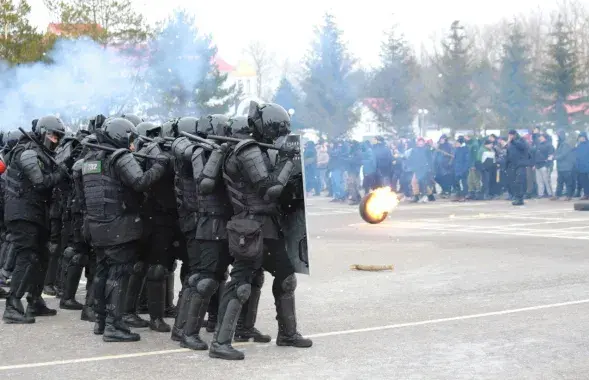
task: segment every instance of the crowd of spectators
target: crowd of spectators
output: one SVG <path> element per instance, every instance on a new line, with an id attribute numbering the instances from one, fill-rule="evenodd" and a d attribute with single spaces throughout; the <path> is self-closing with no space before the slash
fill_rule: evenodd
<path id="1" fill-rule="evenodd" d="M 558 131 L 555 138 L 537 128 L 532 133 L 521 136 L 514 129 L 503 137 L 492 134 L 483 138 L 471 135 L 457 136 L 454 140 L 443 134 L 437 142 L 420 137 L 413 139 L 385 140 L 382 136 L 363 142 L 342 139 L 333 141 L 306 142 L 304 152 L 306 190 L 309 196 L 318 196 L 325 192 L 335 202 L 359 203 L 362 195 L 382 186 L 389 186 L 403 199 L 410 202 L 429 202 L 442 198 L 456 201 L 506 199 L 512 201 L 514 205 L 522 205 L 525 199 L 544 198 L 571 200 L 575 197 L 589 200 L 589 145 L 586 132 L 569 133 Z"/>

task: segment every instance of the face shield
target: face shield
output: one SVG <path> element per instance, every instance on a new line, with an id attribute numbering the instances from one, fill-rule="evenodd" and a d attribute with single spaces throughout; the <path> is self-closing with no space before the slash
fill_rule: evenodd
<path id="1" fill-rule="evenodd" d="M 47 131 L 45 134 L 44 143 L 45 147 L 53 151 L 56 149 L 60 142 L 63 136 L 61 134 L 51 131 Z"/>

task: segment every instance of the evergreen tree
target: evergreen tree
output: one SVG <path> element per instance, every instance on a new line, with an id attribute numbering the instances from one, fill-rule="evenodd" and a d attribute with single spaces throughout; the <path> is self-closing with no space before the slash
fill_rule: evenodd
<path id="1" fill-rule="evenodd" d="M 526 41 L 526 37 L 519 24 L 514 22 L 511 27 L 507 40 L 504 44 L 498 83 L 499 93 L 496 109 L 503 120 L 507 129 L 517 128 L 526 129 L 532 126 L 536 118 L 536 114 L 534 110 L 533 90 L 534 90 L 530 68 L 531 63 L 530 54 L 530 49 Z"/>
<path id="2" fill-rule="evenodd" d="M 43 59 L 43 54 L 52 46 L 44 40 L 42 35 L 39 33 L 29 24 L 28 19 L 31 9 L 26 0 L 19 1 L 17 5 L 11 0 L 0 0 L 0 60 L 5 62 L 10 65 L 13 65 L 38 61 Z"/>
<path id="3" fill-rule="evenodd" d="M 414 107 L 415 103 L 412 91 L 412 87 L 417 71 L 417 66 L 415 58 L 404 36 L 397 32 L 397 28 L 393 27 L 387 34 L 386 40 L 381 45 L 381 67 L 377 70 L 373 79 L 372 92 L 374 97 L 383 99 L 382 105 L 374 110 L 378 120 L 383 124 L 387 130 L 395 130 L 399 137 L 410 138 L 415 137 L 412 125 L 414 117 Z"/>
<path id="4" fill-rule="evenodd" d="M 548 115 L 548 119 L 555 123 L 558 128 L 564 128 L 570 126 L 569 116 L 578 121 L 584 120 L 583 110 L 579 110 L 576 114 L 567 112 L 567 106 L 576 106 L 587 101 L 581 92 L 583 88 L 579 73 L 579 64 L 572 33 L 567 27 L 559 16 L 556 21 L 550 34 L 551 40 L 548 46 L 548 50 L 550 61 L 545 64 L 540 76 L 540 87 L 544 95 L 544 102 L 546 106 L 550 107 L 550 112 Z"/>
<path id="5" fill-rule="evenodd" d="M 477 115 L 474 126 L 477 132 L 482 132 L 489 129 L 500 129 L 502 126 L 496 113 L 496 105 L 498 101 L 498 91 L 497 82 L 495 79 L 497 75 L 497 71 L 493 66 L 487 57 L 483 57 L 474 64 L 472 78 L 473 90 L 475 101 L 475 108 Z"/>
<path id="6" fill-rule="evenodd" d="M 280 82 L 279 86 L 273 98 L 273 102 L 278 104 L 285 108 L 287 111 L 291 109 L 296 112 L 291 116 L 291 128 L 293 131 L 302 129 L 304 127 L 300 120 L 297 113 L 300 109 L 301 103 L 300 97 L 292 84 L 286 77 L 283 77 Z"/>
<path id="7" fill-rule="evenodd" d="M 304 105 L 304 124 L 320 131 L 333 138 L 345 135 L 358 122 L 354 107 L 357 97 L 350 79 L 354 62 L 342 40 L 342 33 L 338 28 L 332 15 L 328 13 L 324 17 L 323 25 L 315 30 L 316 37 L 311 50 L 304 64 L 304 78 L 301 84 L 302 89 L 305 94 Z"/>
<path id="8" fill-rule="evenodd" d="M 211 36 L 201 35 L 195 25 L 194 17 L 183 11 L 178 11 L 162 25 L 154 40 L 150 42 L 149 51 L 148 68 L 145 74 L 145 86 L 147 97 L 151 99 L 151 108 L 147 110 L 148 114 L 154 114 L 163 117 L 178 117 L 188 115 L 195 115 L 219 113 L 226 114 L 241 96 L 241 90 L 235 85 L 227 85 L 227 74 L 220 73 L 214 61 L 217 53 L 217 47 L 212 43 Z"/>
<path id="9" fill-rule="evenodd" d="M 475 106 L 475 97 L 472 80 L 472 66 L 469 47 L 466 43 L 466 37 L 459 21 L 454 21 L 451 26 L 449 35 L 446 40 L 442 42 L 443 53 L 437 59 L 436 65 L 439 72 L 440 92 L 434 95 L 434 100 L 436 107 L 435 114 L 438 122 L 443 127 L 449 128 L 453 131 L 460 129 L 475 129 L 477 113 Z"/>

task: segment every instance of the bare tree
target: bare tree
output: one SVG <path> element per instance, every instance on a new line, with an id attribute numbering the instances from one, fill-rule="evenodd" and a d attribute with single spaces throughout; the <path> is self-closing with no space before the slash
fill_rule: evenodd
<path id="1" fill-rule="evenodd" d="M 573 40 L 580 67 L 578 80 L 583 83 L 589 83 L 589 11 L 585 5 L 579 0 L 560 0 L 558 6 L 558 10 L 552 14 L 553 18 L 560 15 L 567 28 L 572 31 L 574 38 Z"/>
<path id="2" fill-rule="evenodd" d="M 274 53 L 270 52 L 262 42 L 258 41 L 252 41 L 246 49 L 246 53 L 253 62 L 256 73 L 256 94 L 258 97 L 262 97 L 266 91 L 265 91 L 272 73 L 275 68 L 275 57 Z"/>

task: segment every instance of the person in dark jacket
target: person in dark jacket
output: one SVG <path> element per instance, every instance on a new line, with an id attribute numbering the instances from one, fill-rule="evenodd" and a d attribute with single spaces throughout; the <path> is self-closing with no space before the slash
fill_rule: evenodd
<path id="1" fill-rule="evenodd" d="M 445 198 L 449 196 L 451 192 L 454 172 L 453 171 L 453 150 L 452 146 L 448 141 L 446 135 L 442 135 L 439 140 L 437 149 L 434 155 L 434 163 L 436 176 L 435 179 L 442 189 L 441 197 Z"/>
<path id="2" fill-rule="evenodd" d="M 563 129 L 557 132 L 558 139 L 558 143 L 554 158 L 556 159 L 557 173 L 557 186 L 555 195 L 551 200 L 558 200 L 562 195 L 564 185 L 566 188 L 566 200 L 570 201 L 574 194 L 574 183 L 573 174 L 576 162 L 575 151 L 572 145 L 567 140 L 566 132 Z"/>
<path id="3" fill-rule="evenodd" d="M 470 168 L 470 151 L 466 144 L 465 138 L 463 136 L 459 136 L 455 142 L 454 161 L 454 174 L 456 194 L 456 201 L 464 201 L 468 191 L 468 176 Z"/>
<path id="4" fill-rule="evenodd" d="M 422 138 L 417 138 L 417 146 L 413 148 L 409 156 L 408 164 L 410 171 L 414 173 L 414 182 L 418 183 L 414 188 L 414 202 L 418 202 L 420 196 L 424 197 L 428 195 L 428 186 L 433 164 L 433 159 L 431 149 L 425 144 L 425 140 Z"/>
<path id="5" fill-rule="evenodd" d="M 360 181 L 359 182 L 360 171 L 362 164 L 362 155 L 360 146 L 357 141 L 348 142 L 349 151 L 346 157 L 347 184 L 347 194 L 350 199 L 349 205 L 359 205 L 361 198 L 359 191 L 359 187 Z"/>
<path id="6" fill-rule="evenodd" d="M 549 166 L 547 165 L 552 164 L 552 160 L 554 153 L 554 148 L 551 143 L 549 143 L 544 133 L 540 133 L 537 140 L 534 158 L 534 164 L 536 176 L 537 194 L 539 198 L 546 196 L 552 197 L 552 190 Z"/>
<path id="7" fill-rule="evenodd" d="M 305 182 L 306 192 L 310 194 L 313 190 L 315 195 L 320 194 L 320 182 L 318 177 L 317 164 L 317 153 L 314 141 L 309 141 L 305 144 L 304 153 L 304 158 Z"/>
<path id="8" fill-rule="evenodd" d="M 372 149 L 375 155 L 376 161 L 377 171 L 380 181 L 379 186 L 390 186 L 392 181 L 393 163 L 393 157 L 391 151 L 386 144 L 382 136 L 377 136 L 374 142 L 374 145 Z"/>
<path id="9" fill-rule="evenodd" d="M 370 142 L 366 141 L 362 144 L 361 153 L 362 159 L 361 159 L 363 175 L 363 188 L 366 194 L 378 187 L 378 178 L 376 162 L 376 158 L 371 146 Z"/>
<path id="10" fill-rule="evenodd" d="M 524 198 L 526 187 L 526 169 L 530 164 L 531 159 L 529 146 L 525 139 L 522 138 L 516 130 L 510 130 L 508 135 L 507 160 L 507 168 L 510 173 L 509 177 L 513 182 L 513 200 L 512 205 L 517 206 L 524 204 Z"/>
<path id="11" fill-rule="evenodd" d="M 344 185 L 345 156 L 345 148 L 342 141 L 336 141 L 330 153 L 330 159 L 329 164 L 331 183 L 331 188 L 333 196 L 332 202 L 341 202 L 346 200 L 346 194 Z"/>
<path id="12" fill-rule="evenodd" d="M 579 134 L 578 140 L 579 142 L 576 149 L 576 167 L 578 172 L 579 178 L 583 191 L 583 197 L 581 197 L 581 200 L 589 200 L 589 144 L 586 131 Z"/>

